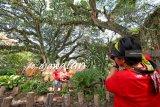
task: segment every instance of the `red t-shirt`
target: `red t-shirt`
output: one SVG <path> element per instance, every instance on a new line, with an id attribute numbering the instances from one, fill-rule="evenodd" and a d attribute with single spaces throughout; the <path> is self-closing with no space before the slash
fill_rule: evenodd
<path id="1" fill-rule="evenodd" d="M 60 77 L 61 75 L 59 70 L 55 70 L 53 73 L 54 76 L 55 74 L 55 80 L 60 80 Z"/>
<path id="2" fill-rule="evenodd" d="M 108 79 L 107 79 L 105 83 L 107 90 L 111 92 L 115 95 L 114 98 L 114 107 L 160 107 L 160 95 L 155 95 L 153 90 L 154 90 L 150 76 L 146 75 L 148 74 L 142 75 L 137 73 L 131 70 L 120 70 L 114 74 Z"/>

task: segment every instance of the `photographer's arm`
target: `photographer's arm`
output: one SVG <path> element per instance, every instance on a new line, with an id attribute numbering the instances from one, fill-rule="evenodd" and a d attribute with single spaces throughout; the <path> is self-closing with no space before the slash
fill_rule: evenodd
<path id="1" fill-rule="evenodd" d="M 106 79 L 107 80 L 108 79 L 118 71 L 118 68 L 117 68 L 113 66 L 111 69 L 111 70 Z"/>
<path id="2" fill-rule="evenodd" d="M 114 60 L 110 59 L 112 63 L 112 67 L 106 79 L 107 80 L 108 79 L 119 70 L 119 66 L 118 65 Z"/>

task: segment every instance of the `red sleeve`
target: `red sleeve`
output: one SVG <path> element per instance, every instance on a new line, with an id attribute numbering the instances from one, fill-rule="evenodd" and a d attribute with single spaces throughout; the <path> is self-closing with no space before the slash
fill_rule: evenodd
<path id="1" fill-rule="evenodd" d="M 117 73 L 121 71 L 119 71 L 113 75 L 108 79 L 105 81 L 105 83 L 107 90 L 111 92 L 111 93 L 118 94 L 120 93 L 121 87 L 123 83 L 122 84 L 123 80 L 119 78 L 119 73 Z"/>

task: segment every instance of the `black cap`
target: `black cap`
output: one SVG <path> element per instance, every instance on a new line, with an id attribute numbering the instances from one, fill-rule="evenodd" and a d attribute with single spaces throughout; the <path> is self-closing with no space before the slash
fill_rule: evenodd
<path id="1" fill-rule="evenodd" d="M 113 57 L 125 57 L 115 48 L 115 44 L 114 43 L 111 49 L 111 51 L 110 58 L 113 59 L 115 58 Z"/>

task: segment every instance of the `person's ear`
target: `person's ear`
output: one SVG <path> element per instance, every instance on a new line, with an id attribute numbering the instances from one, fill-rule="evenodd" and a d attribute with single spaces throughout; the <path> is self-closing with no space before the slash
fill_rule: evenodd
<path id="1" fill-rule="evenodd" d="M 120 61 L 120 65 L 124 66 L 122 65 L 126 64 L 126 62 L 124 58 L 120 58 L 119 61 Z"/>

